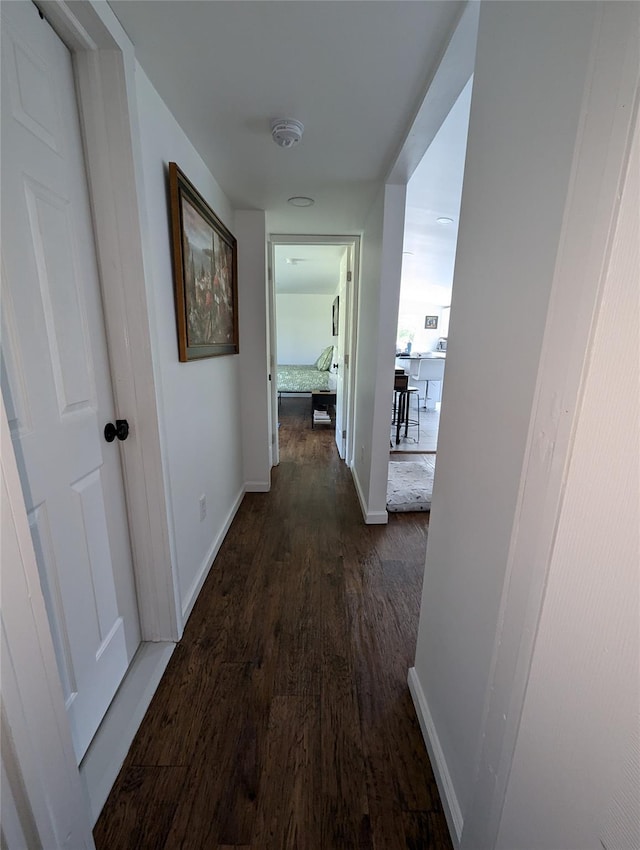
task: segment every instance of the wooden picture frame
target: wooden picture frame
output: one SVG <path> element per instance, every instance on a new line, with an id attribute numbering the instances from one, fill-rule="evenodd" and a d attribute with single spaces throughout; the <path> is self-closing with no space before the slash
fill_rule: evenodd
<path id="1" fill-rule="evenodd" d="M 425 317 L 425 329 L 429 329 L 432 330 L 437 329 L 438 325 L 438 315 L 429 315 Z"/>
<path id="2" fill-rule="evenodd" d="M 175 297 L 179 360 L 183 362 L 239 352 L 237 290 L 237 243 L 235 238 L 194 187 L 175 162 L 169 162 L 169 185 Z"/>

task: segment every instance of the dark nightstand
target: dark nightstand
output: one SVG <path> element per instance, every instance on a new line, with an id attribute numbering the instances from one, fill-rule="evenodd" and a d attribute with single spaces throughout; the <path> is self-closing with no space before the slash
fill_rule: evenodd
<path id="1" fill-rule="evenodd" d="M 312 430 L 315 426 L 314 415 L 315 410 L 324 410 L 329 411 L 329 405 L 336 405 L 336 393 L 329 391 L 313 391 L 311 394 L 311 416 Z M 333 421 L 323 422 L 317 424 L 328 424 L 333 426 Z"/>

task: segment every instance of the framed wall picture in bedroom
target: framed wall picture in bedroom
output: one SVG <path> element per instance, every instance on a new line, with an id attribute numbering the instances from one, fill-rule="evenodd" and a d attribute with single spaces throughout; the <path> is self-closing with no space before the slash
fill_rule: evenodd
<path id="1" fill-rule="evenodd" d="M 429 315 L 425 317 L 425 329 L 437 329 L 438 325 L 438 315 Z"/>
<path id="2" fill-rule="evenodd" d="M 234 237 L 175 163 L 169 164 L 169 181 L 175 300 L 179 357 L 182 362 L 222 355 L 237 354 L 239 350 L 237 296 L 237 243 Z"/>
<path id="3" fill-rule="evenodd" d="M 332 336 L 339 336 L 339 296 L 336 296 L 332 308 Z"/>

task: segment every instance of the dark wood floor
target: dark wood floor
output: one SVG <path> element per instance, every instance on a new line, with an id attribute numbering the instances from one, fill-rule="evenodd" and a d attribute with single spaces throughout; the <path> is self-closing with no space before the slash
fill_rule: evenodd
<path id="1" fill-rule="evenodd" d="M 260 850 L 397 850 L 442 850 L 451 848 L 443 812 L 406 683 L 407 671 L 413 661 L 428 521 L 424 514 L 395 514 L 387 526 L 364 526 L 349 472 L 336 454 L 333 431 L 309 428 L 308 401 L 287 397 L 281 411 L 281 465 L 274 471 L 272 493 L 246 495 L 94 831 L 98 850 L 221 850 L 231 847 Z"/>

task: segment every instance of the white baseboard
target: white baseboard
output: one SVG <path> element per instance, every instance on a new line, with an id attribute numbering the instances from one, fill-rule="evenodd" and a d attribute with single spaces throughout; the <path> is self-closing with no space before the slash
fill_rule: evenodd
<path id="1" fill-rule="evenodd" d="M 356 491 L 365 523 L 366 524 L 388 524 L 388 515 L 387 511 L 369 511 L 368 506 L 364 497 L 355 465 L 350 467 Z"/>
<path id="2" fill-rule="evenodd" d="M 255 481 L 249 481 L 245 483 L 245 492 L 270 492 L 271 486 L 269 481 L 265 482 Z"/>
<path id="3" fill-rule="evenodd" d="M 408 684 L 414 705 L 437 784 L 454 848 L 459 848 L 464 823 L 461 809 L 453 785 L 446 761 L 426 699 L 414 667 L 411 667 L 408 674 Z"/>
<path id="4" fill-rule="evenodd" d="M 186 625 L 187 621 L 208 574 L 241 503 L 245 493 L 245 487 L 243 486 L 240 491 L 233 504 L 221 529 L 212 544 L 207 554 L 201 564 L 195 579 L 190 588 L 182 605 L 183 624 Z"/>
<path id="5" fill-rule="evenodd" d="M 389 516 L 388 518 L 388 513 L 385 509 L 385 511 L 376 512 L 372 511 L 367 512 L 365 516 L 365 524 L 388 524 Z"/>
<path id="6" fill-rule="evenodd" d="M 175 647 L 172 642 L 142 642 L 91 744 L 80 765 L 80 775 L 86 790 L 92 827 L 96 822 L 109 794 Z"/>

